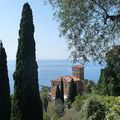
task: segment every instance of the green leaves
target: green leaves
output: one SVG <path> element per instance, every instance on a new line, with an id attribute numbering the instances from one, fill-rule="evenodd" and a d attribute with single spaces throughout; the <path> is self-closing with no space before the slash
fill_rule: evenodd
<path id="1" fill-rule="evenodd" d="M 56 19 L 58 20 L 60 28 L 60 36 L 61 36 L 65 37 L 68 44 L 68 48 L 71 52 L 70 56 L 74 63 L 75 62 L 87 62 L 92 59 L 91 58 L 95 61 L 102 62 L 105 58 L 105 53 L 113 46 L 111 45 L 119 44 L 117 40 L 119 40 L 120 36 L 120 26 L 119 28 L 120 20 L 119 22 L 120 15 L 120 11 L 119 13 L 120 8 L 120 4 L 119 0 L 113 1 L 111 3 L 111 0 L 103 1 L 99 2 L 95 0 L 88 0 L 90 1 L 82 0 L 48 0 L 48 2 L 54 9 L 55 14 L 54 14 Z"/>
<path id="2" fill-rule="evenodd" d="M 78 120 L 80 118 L 82 120 L 119 120 L 120 116 L 120 97 L 106 96 L 90 96 L 92 95 L 86 96 L 86 95 L 84 96 L 77 96 L 73 104 L 72 103 L 72 108 L 76 110 L 77 111 L 79 111 L 79 115 L 78 119 L 75 120 Z M 79 110 L 78 108 L 79 106 Z"/>
<path id="3" fill-rule="evenodd" d="M 114 46 L 113 49 L 110 50 L 106 55 L 106 69 L 105 67 L 102 71 L 101 69 L 101 74 L 98 84 L 99 93 L 105 95 L 119 96 L 120 94 L 120 74 L 119 76 L 120 70 L 120 61 L 118 57 L 120 54 L 120 46 Z"/>
<path id="4" fill-rule="evenodd" d="M 86 117 L 91 119 L 92 120 L 104 120 L 105 116 L 105 109 L 104 105 L 103 105 L 99 102 L 94 99 L 90 99 L 87 104 L 86 112 L 87 114 L 86 113 L 87 116 Z"/>

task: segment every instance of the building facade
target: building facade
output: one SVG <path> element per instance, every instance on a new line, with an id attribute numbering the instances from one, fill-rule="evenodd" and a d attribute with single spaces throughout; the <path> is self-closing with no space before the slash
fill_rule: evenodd
<path id="1" fill-rule="evenodd" d="M 85 88 L 86 85 L 88 81 L 86 80 L 84 80 L 84 67 L 80 65 L 75 65 L 77 66 L 72 66 L 72 75 L 70 76 L 63 76 L 51 81 L 51 94 L 53 98 L 55 98 L 56 90 L 57 85 L 59 84 L 60 86 L 61 79 L 63 79 L 64 89 L 64 98 L 66 99 L 68 95 L 70 82 L 71 82 L 71 79 L 73 79 L 76 84 L 77 88 L 77 92 L 78 94 L 82 94 L 84 92 Z"/>

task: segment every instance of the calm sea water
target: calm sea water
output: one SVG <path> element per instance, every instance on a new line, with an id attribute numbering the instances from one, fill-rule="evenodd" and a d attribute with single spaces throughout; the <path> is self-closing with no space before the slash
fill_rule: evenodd
<path id="1" fill-rule="evenodd" d="M 51 82 L 50 81 L 59 77 L 59 76 L 70 75 L 71 75 L 72 70 L 71 69 L 72 64 L 69 61 L 65 60 L 42 60 L 38 61 L 38 63 L 39 71 L 38 69 L 39 81 L 39 85 L 51 86 Z M 85 65 L 85 79 L 93 80 L 93 81 L 97 82 L 99 78 L 100 74 L 100 70 L 103 66 L 96 64 L 92 63 L 88 63 L 90 64 Z M 12 94 L 14 90 L 13 91 L 14 81 L 12 76 L 15 69 L 15 61 L 8 61 L 8 71 L 10 82 L 10 86 L 11 94 Z"/>

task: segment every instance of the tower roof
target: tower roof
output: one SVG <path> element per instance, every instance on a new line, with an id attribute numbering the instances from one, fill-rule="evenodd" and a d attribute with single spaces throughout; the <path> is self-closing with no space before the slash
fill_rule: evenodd
<path id="1" fill-rule="evenodd" d="M 85 66 L 81 65 L 76 65 L 72 66 L 72 68 L 83 68 Z"/>

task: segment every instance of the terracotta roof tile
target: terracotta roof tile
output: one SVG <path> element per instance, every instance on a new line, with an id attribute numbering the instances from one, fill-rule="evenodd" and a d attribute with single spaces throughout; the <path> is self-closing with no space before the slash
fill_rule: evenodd
<path id="1" fill-rule="evenodd" d="M 72 66 L 72 68 L 83 68 L 85 66 L 81 65 L 74 65 L 76 66 Z"/>
<path id="2" fill-rule="evenodd" d="M 80 79 L 73 76 L 63 76 L 61 77 L 60 77 L 54 80 L 51 80 L 55 82 L 56 80 L 56 82 L 59 81 L 60 82 L 63 77 L 63 81 L 66 82 L 71 82 L 72 77 L 74 81 L 80 81 Z"/>

